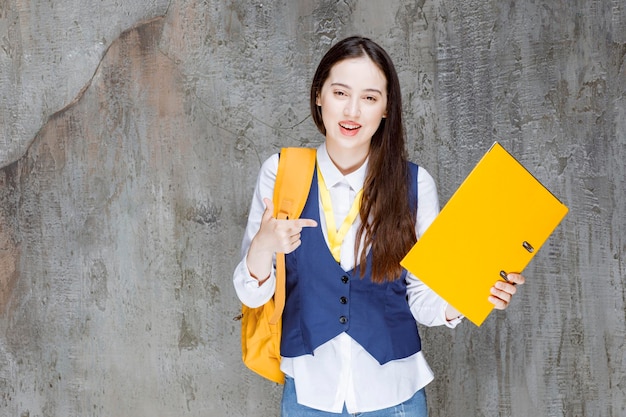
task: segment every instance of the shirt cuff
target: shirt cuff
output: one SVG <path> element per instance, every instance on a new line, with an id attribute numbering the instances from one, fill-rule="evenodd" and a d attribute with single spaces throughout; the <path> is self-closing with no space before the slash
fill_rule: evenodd
<path id="1" fill-rule="evenodd" d="M 260 285 L 258 280 L 251 275 L 246 262 L 246 258 L 244 258 L 235 269 L 233 281 L 237 295 L 241 302 L 249 307 L 254 308 L 261 306 L 267 302 L 271 298 L 275 291 L 276 282 L 274 269 L 271 270 L 270 277 Z"/>

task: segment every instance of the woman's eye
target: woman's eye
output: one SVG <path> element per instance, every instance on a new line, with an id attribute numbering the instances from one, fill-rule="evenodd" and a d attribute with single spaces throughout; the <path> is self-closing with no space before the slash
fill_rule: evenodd
<path id="1" fill-rule="evenodd" d="M 338 96 L 345 96 L 346 94 L 342 91 L 335 91 L 335 93 L 334 94 Z"/>
<path id="2" fill-rule="evenodd" d="M 366 100 L 369 101 L 375 102 L 377 99 L 376 97 L 372 96 L 368 96 L 367 95 Z"/>

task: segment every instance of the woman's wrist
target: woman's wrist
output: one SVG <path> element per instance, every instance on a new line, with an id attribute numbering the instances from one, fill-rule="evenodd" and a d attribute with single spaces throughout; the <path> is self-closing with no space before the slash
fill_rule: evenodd
<path id="1" fill-rule="evenodd" d="M 448 304 L 445 311 L 445 316 L 447 321 L 451 321 L 460 318 L 462 315 L 459 311 L 450 305 Z"/>
<path id="2" fill-rule="evenodd" d="M 260 286 L 266 281 L 267 281 L 271 275 L 273 253 L 261 250 L 258 249 L 253 239 L 246 257 L 246 263 L 250 276 L 258 281 Z"/>

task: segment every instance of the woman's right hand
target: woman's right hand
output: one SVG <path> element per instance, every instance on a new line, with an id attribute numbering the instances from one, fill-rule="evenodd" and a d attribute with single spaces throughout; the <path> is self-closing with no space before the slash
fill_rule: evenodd
<path id="1" fill-rule="evenodd" d="M 274 206 L 270 199 L 263 198 L 266 207 L 262 217 L 259 230 L 251 242 L 246 261 L 251 276 L 257 279 L 261 283 L 268 279 L 271 273 L 273 257 L 274 253 L 283 253 L 287 254 L 292 252 L 301 245 L 300 234 L 304 227 L 317 227 L 317 222 L 311 219 L 280 220 L 273 217 Z"/>

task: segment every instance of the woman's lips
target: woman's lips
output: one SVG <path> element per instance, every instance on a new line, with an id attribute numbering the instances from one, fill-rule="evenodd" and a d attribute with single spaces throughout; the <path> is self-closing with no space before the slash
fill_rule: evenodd
<path id="1" fill-rule="evenodd" d="M 343 121 L 338 123 L 342 134 L 346 135 L 347 136 L 352 136 L 356 135 L 361 127 L 361 125 L 353 122 L 347 121 Z"/>

